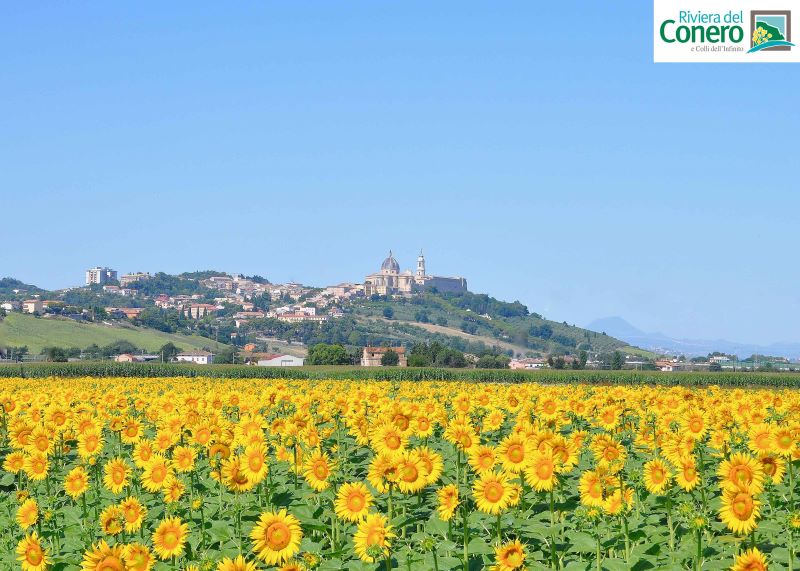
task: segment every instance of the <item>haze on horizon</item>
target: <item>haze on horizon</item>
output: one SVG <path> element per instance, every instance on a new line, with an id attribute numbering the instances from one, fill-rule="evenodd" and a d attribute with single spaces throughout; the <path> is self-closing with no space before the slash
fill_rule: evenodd
<path id="1" fill-rule="evenodd" d="M 690 338 L 720 338 L 753 343 L 800 341 L 796 217 L 800 204 L 796 158 L 798 67 L 789 65 L 656 65 L 652 63 L 652 5 L 563 4 L 558 13 L 573 26 L 567 42 L 562 27 L 541 25 L 543 14 L 533 3 L 326 3 L 207 6 L 147 3 L 131 5 L 22 4 L 7 8 L 0 38 L 0 130 L 0 245 L 0 274 L 52 289 L 81 284 L 84 269 L 99 264 L 120 270 L 176 273 L 210 268 L 319 285 L 358 280 L 376 269 L 391 247 L 403 269 L 410 268 L 422 247 L 432 274 L 466 276 L 471 290 L 522 302 L 548 318 L 583 325 L 597 318 L 618 315 L 643 330 Z"/>

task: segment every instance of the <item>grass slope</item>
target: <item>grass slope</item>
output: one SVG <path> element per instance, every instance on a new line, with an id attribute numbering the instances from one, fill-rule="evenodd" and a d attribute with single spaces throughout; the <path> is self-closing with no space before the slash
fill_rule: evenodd
<path id="1" fill-rule="evenodd" d="M 146 351 L 156 351 L 164 344 L 170 341 L 182 349 L 199 349 L 213 346 L 215 341 L 194 335 L 190 336 L 179 334 L 171 334 L 151 329 L 131 326 L 125 327 L 91 323 L 79 323 L 71 320 L 38 318 L 31 315 L 13 313 L 6 316 L 0 323 L 0 346 L 20 346 L 27 345 L 31 353 L 38 353 L 46 346 L 73 347 L 84 348 L 93 344 L 103 346 L 116 341 L 125 340 Z"/>

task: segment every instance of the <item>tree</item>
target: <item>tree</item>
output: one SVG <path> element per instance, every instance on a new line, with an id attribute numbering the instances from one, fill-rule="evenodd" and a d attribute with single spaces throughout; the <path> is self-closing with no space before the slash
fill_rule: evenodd
<path id="1" fill-rule="evenodd" d="M 613 356 L 611 365 L 613 370 L 619 370 L 623 368 L 625 363 L 625 357 L 620 351 L 615 351 Z"/>
<path id="2" fill-rule="evenodd" d="M 344 347 L 340 344 L 333 344 L 320 343 L 310 346 L 307 361 L 308 365 L 345 365 L 351 363 L 351 359 Z"/>
<path id="3" fill-rule="evenodd" d="M 220 348 L 214 356 L 214 363 L 219 364 L 235 364 L 236 362 L 235 348 L 227 345 Z"/>
<path id="4" fill-rule="evenodd" d="M 394 316 L 394 312 L 392 308 L 388 306 L 384 308 L 383 312 L 383 316 L 387 319 L 391 320 Z"/>
<path id="5" fill-rule="evenodd" d="M 163 362 L 169 362 L 179 353 L 183 350 L 176 346 L 172 342 L 168 342 L 162 346 L 159 350 L 159 354 L 160 354 Z"/>
<path id="6" fill-rule="evenodd" d="M 399 362 L 399 357 L 397 353 L 389 348 L 382 356 L 381 359 L 381 366 L 397 366 Z"/>

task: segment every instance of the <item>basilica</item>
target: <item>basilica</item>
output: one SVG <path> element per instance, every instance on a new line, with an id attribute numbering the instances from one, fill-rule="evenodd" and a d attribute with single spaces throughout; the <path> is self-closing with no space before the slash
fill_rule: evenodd
<path id="1" fill-rule="evenodd" d="M 467 291 L 466 279 L 459 277 L 446 277 L 427 275 L 425 267 L 425 259 L 421 250 L 417 260 L 417 267 L 415 273 L 407 270 L 401 272 L 399 264 L 390 251 L 388 256 L 381 265 L 380 271 L 366 276 L 364 282 L 364 292 L 366 296 L 376 295 L 409 295 L 413 293 L 434 289 L 440 292 L 463 292 Z"/>

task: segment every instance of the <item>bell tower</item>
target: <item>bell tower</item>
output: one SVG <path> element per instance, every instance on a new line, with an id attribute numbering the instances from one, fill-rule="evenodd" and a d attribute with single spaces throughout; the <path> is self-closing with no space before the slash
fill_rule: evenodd
<path id="1" fill-rule="evenodd" d="M 417 281 L 424 280 L 426 275 L 425 270 L 425 261 L 424 256 L 422 250 L 420 250 L 420 253 L 417 259 L 417 263 L 416 276 Z"/>

